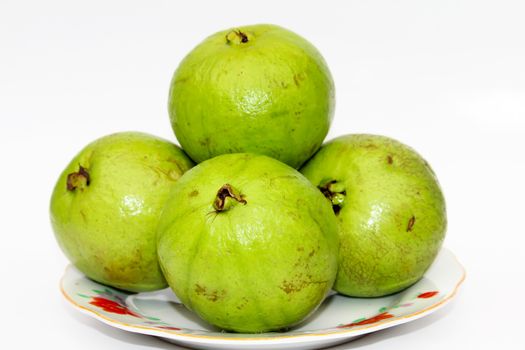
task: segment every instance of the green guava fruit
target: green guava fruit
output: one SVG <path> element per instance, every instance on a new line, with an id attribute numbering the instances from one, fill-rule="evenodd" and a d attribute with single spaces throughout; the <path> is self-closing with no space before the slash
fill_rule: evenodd
<path id="1" fill-rule="evenodd" d="M 225 330 L 249 333 L 263 332 L 287 328 L 303 320 L 317 308 L 333 285 L 337 270 L 338 237 L 336 220 L 329 203 L 311 183 L 296 170 L 268 156 L 249 154 L 226 154 L 201 163 L 186 173 L 175 185 L 159 222 L 158 243 L 159 262 L 170 287 L 188 309 L 195 311 L 201 318 Z"/>
<path id="2" fill-rule="evenodd" d="M 103 137 L 89 144 L 75 156 L 59 177 L 51 197 L 50 210 L 51 222 L 57 241 L 67 257 L 80 271 L 93 280 L 121 289 L 136 292 L 154 290 L 166 287 L 166 283 L 158 264 L 156 250 L 156 229 L 162 209 L 172 187 L 183 173 L 192 167 L 193 163 L 179 147 L 167 141 L 151 135 L 135 132 L 124 132 Z"/>
<path id="3" fill-rule="evenodd" d="M 323 145 L 317 154 L 305 164 L 301 171 L 331 202 L 338 221 L 340 240 L 339 269 L 334 289 L 345 295 L 359 297 L 376 297 L 398 292 L 419 280 L 437 255 L 445 235 L 447 221 L 444 197 L 434 173 L 427 162 L 411 148 L 395 140 L 386 137 L 373 135 L 347 135 L 335 139 Z"/>
<path id="4" fill-rule="evenodd" d="M 169 95 L 169 112 L 173 129 L 180 144 L 193 160 L 200 162 L 221 154 L 243 152 L 262 154 L 270 156 L 296 168 L 316 152 L 321 145 L 329 129 L 334 109 L 334 84 L 326 63 L 316 48 L 302 37 L 281 27 L 273 25 L 251 25 L 219 32 L 207 38 L 189 53 L 179 65 L 172 79 Z"/>

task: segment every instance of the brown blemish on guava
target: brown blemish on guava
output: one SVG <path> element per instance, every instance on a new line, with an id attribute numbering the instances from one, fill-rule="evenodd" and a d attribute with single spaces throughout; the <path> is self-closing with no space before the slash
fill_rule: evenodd
<path id="1" fill-rule="evenodd" d="M 305 76 L 301 73 L 297 73 L 293 75 L 294 84 L 298 87 L 302 84 L 300 83 L 305 80 Z"/>
<path id="2" fill-rule="evenodd" d="M 308 255 L 300 254 L 297 260 L 294 264 L 294 267 L 304 266 L 307 270 L 311 262 L 311 259 L 315 254 L 317 252 L 320 250 L 320 246 L 316 246 L 318 247 L 316 248 L 311 249 Z M 296 248 L 298 252 L 303 253 L 305 250 L 305 248 L 301 246 L 301 247 Z M 299 278 L 303 275 L 299 273 L 298 278 Z"/>
<path id="3" fill-rule="evenodd" d="M 179 78 L 175 80 L 175 84 L 178 84 L 183 83 L 189 80 L 190 77 L 188 76 L 180 78 Z"/>
<path id="4" fill-rule="evenodd" d="M 173 159 L 169 158 L 166 160 L 170 163 L 174 164 L 176 166 L 180 173 L 184 173 L 184 172 L 179 163 L 176 159 Z"/>
<path id="5" fill-rule="evenodd" d="M 168 180 L 175 181 L 179 179 L 177 178 L 180 178 L 182 172 L 180 172 L 174 169 L 169 169 L 171 170 L 166 169 L 162 169 L 162 168 L 157 166 L 147 165 L 147 167 L 154 171 L 159 177 L 164 177 L 168 179 Z"/>
<path id="6" fill-rule="evenodd" d="M 285 292 L 286 294 L 290 294 L 301 290 L 302 288 L 302 287 L 300 288 L 292 283 L 285 280 L 284 280 L 279 288 Z"/>
<path id="7" fill-rule="evenodd" d="M 393 159 L 392 155 L 388 155 L 387 158 L 387 160 L 388 164 L 392 165 L 393 163 Z"/>
<path id="8" fill-rule="evenodd" d="M 195 293 L 199 295 L 202 295 L 206 293 L 206 288 L 198 284 L 195 284 Z"/>
<path id="9" fill-rule="evenodd" d="M 200 140 L 199 139 L 199 144 L 204 147 L 208 147 L 210 146 L 210 142 L 211 142 L 209 137 L 204 138 L 206 139 Z"/>
<path id="10" fill-rule="evenodd" d="M 195 288 L 194 290 L 196 294 L 204 297 L 213 302 L 215 302 L 220 299 L 223 298 L 226 293 L 224 290 L 218 291 L 219 290 L 208 291 L 206 287 L 198 284 L 195 284 Z"/>
<path id="11" fill-rule="evenodd" d="M 220 212 L 224 210 L 227 198 L 231 198 L 244 205 L 248 202 L 242 197 L 244 196 L 236 192 L 231 185 L 225 184 L 218 190 L 213 206 L 216 212 Z"/>
<path id="12" fill-rule="evenodd" d="M 113 259 L 108 255 L 101 256 L 97 255 L 93 257 L 99 265 L 103 266 L 104 272 L 104 278 L 108 281 L 112 281 L 117 284 L 116 288 L 123 288 L 133 282 L 137 277 L 137 273 L 146 268 L 145 263 L 145 257 L 139 248 L 131 252 L 127 255 L 126 264 L 123 264 Z"/>
<path id="13" fill-rule="evenodd" d="M 319 281 L 303 280 L 293 281 L 283 280 L 280 286 L 279 287 L 281 290 L 287 294 L 292 294 L 298 292 L 311 285 L 318 284 L 325 284 L 329 282 L 325 280 L 323 281 Z"/>
<path id="14" fill-rule="evenodd" d="M 84 222 L 85 223 L 87 223 L 87 218 L 85 213 L 84 210 L 80 210 L 79 212 L 81 215 Z"/>
<path id="15" fill-rule="evenodd" d="M 189 197 L 195 197 L 199 194 L 198 190 L 193 190 L 193 191 L 189 193 Z"/>
<path id="16" fill-rule="evenodd" d="M 243 309 L 248 303 L 250 301 L 245 297 L 243 297 L 242 300 L 242 302 L 238 305 L 235 307 L 239 310 Z"/>
<path id="17" fill-rule="evenodd" d="M 409 220 L 407 225 L 406 232 L 411 232 L 415 223 L 416 218 L 414 217 L 416 216 L 412 216 Z"/>
<path id="18" fill-rule="evenodd" d="M 68 174 L 67 178 L 66 185 L 68 191 L 72 191 L 78 188 L 83 189 L 87 186 L 89 186 L 91 180 L 90 177 L 88 170 L 81 165 L 79 165 L 79 169 L 78 172 L 75 172 Z"/>

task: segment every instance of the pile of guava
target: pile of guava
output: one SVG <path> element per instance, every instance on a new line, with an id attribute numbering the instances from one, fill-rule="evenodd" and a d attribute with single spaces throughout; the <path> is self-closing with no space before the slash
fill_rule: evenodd
<path id="1" fill-rule="evenodd" d="M 52 194 L 50 209 L 51 222 L 58 243 L 70 261 L 88 277 L 100 283 L 131 292 L 153 291 L 169 286 L 186 307 L 210 323 L 227 331 L 250 333 L 284 331 L 301 322 L 314 312 L 331 290 L 350 297 L 378 297 L 398 292 L 417 282 L 435 259 L 445 235 L 447 222 L 444 198 L 435 174 L 427 162 L 411 148 L 391 138 L 368 134 L 348 134 L 323 143 L 333 118 L 335 103 L 334 83 L 326 62 L 314 46 L 299 35 L 276 25 L 252 25 L 219 32 L 205 39 L 184 58 L 174 73 L 169 90 L 168 109 L 172 127 L 180 146 L 155 136 L 138 132 L 122 132 L 102 137 L 89 144 L 76 155 L 61 173 Z"/>

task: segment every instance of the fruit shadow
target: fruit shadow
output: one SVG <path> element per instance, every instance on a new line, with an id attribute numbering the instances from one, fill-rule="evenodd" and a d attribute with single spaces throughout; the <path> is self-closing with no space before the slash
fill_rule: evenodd
<path id="1" fill-rule="evenodd" d="M 132 310 L 136 310 L 139 314 L 146 315 L 154 315 L 170 325 L 175 325 L 181 328 L 196 329 L 207 332 L 221 332 L 221 330 L 203 320 L 195 313 L 186 308 L 178 299 L 172 291 L 167 288 L 166 289 L 158 291 L 135 294 L 129 295 L 126 299 L 126 303 Z"/>

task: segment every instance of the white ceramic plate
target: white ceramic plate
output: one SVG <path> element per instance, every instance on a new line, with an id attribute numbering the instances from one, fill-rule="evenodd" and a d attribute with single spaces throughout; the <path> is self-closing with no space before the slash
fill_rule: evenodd
<path id="1" fill-rule="evenodd" d="M 289 331 L 281 333 L 245 334 L 225 333 L 211 326 L 186 309 L 169 289 L 148 293 L 128 294 L 95 282 L 87 278 L 72 266 L 68 267 L 61 281 L 61 290 L 65 298 L 77 309 L 111 326 L 128 331 L 156 336 L 180 345 L 202 349 L 308 349 L 321 348 L 345 342 L 362 335 L 418 319 L 435 311 L 453 298 L 458 288 L 465 278 L 465 270 L 449 250 L 443 248 L 435 262 L 420 281 L 406 290 L 386 297 L 366 299 L 362 298 L 350 298 L 334 294 L 326 298 L 320 308 L 305 322 Z"/>

